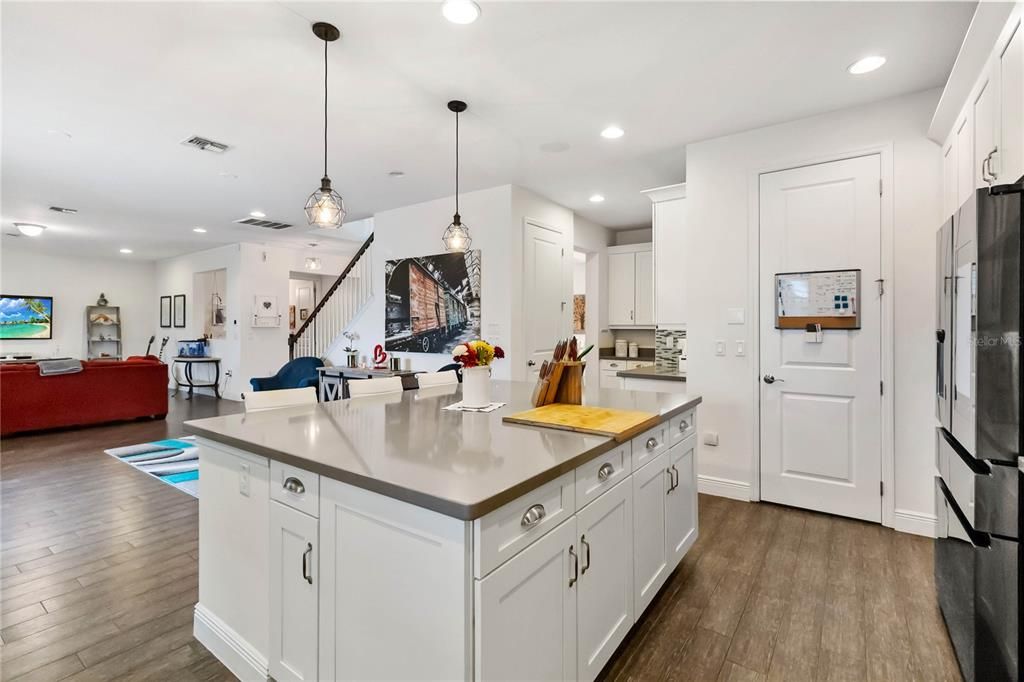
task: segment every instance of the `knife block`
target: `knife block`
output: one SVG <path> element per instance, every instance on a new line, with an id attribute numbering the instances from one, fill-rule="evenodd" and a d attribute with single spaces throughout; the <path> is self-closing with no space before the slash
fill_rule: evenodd
<path id="1" fill-rule="evenodd" d="M 554 402 L 565 404 L 577 405 L 582 404 L 583 386 L 583 373 L 585 369 L 586 363 L 578 361 L 574 362 L 560 362 L 562 369 L 555 394 Z"/>

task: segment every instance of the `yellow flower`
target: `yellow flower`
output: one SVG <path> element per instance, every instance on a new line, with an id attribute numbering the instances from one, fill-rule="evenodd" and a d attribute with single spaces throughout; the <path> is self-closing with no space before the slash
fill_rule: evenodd
<path id="1" fill-rule="evenodd" d="M 478 358 L 478 364 L 483 365 L 490 365 L 494 358 L 494 347 L 485 341 L 477 339 L 477 340 L 470 341 L 468 345 L 472 347 Z"/>

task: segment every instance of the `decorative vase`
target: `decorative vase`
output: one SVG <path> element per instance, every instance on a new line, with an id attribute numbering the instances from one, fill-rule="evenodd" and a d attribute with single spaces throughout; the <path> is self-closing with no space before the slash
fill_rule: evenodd
<path id="1" fill-rule="evenodd" d="M 354 368 L 358 367 L 358 353 L 348 353 L 347 356 L 347 366 L 350 368 Z"/>
<path id="2" fill-rule="evenodd" d="M 464 407 L 475 408 L 487 407 L 490 403 L 490 369 L 487 365 L 462 369 L 463 381 L 462 388 L 463 396 L 462 403 Z"/>

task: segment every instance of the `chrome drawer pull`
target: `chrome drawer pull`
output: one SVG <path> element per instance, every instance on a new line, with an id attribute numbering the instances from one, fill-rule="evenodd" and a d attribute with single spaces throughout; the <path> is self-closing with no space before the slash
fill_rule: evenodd
<path id="1" fill-rule="evenodd" d="M 658 444 L 657 440 L 652 437 L 647 440 L 646 445 L 646 449 L 652 450 L 656 448 Z"/>
<path id="2" fill-rule="evenodd" d="M 541 521 L 546 515 L 546 510 L 542 504 L 535 504 L 528 509 L 524 514 L 521 520 L 521 526 L 524 528 L 531 528 Z"/>
<path id="3" fill-rule="evenodd" d="M 580 572 L 580 576 L 581 575 L 585 574 L 590 567 L 591 563 L 590 556 L 590 543 L 586 541 L 585 534 L 581 536 L 581 545 L 585 547 L 585 564 Z"/>
<path id="4" fill-rule="evenodd" d="M 569 553 L 573 560 L 573 576 L 569 580 L 568 586 L 572 588 L 577 581 L 579 576 L 579 560 L 578 556 L 575 552 L 574 547 L 570 544 Z"/>
<path id="5" fill-rule="evenodd" d="M 307 547 L 302 556 L 302 575 L 308 584 L 313 584 L 313 579 L 310 571 L 309 564 L 313 548 L 311 543 L 307 543 Z"/>
<path id="6" fill-rule="evenodd" d="M 672 473 L 671 468 L 666 468 L 665 471 L 669 479 L 669 487 L 666 491 L 666 495 L 670 494 L 674 491 L 675 487 L 674 482 L 674 477 Z"/>
<path id="7" fill-rule="evenodd" d="M 296 494 L 302 494 L 305 492 L 305 488 L 302 482 L 298 479 L 294 477 L 289 477 L 284 481 L 283 488 L 289 492 Z"/>
<path id="8" fill-rule="evenodd" d="M 688 430 L 689 429 L 689 425 L 687 421 L 685 420 L 681 420 L 679 428 L 680 432 L 684 432 Z"/>
<path id="9" fill-rule="evenodd" d="M 613 465 L 609 463 L 605 463 L 599 468 L 598 475 L 599 481 L 603 482 L 608 480 L 614 473 L 614 469 Z"/>

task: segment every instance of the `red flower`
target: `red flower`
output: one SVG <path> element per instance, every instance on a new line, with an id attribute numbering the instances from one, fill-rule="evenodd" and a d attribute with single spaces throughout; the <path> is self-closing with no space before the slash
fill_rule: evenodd
<path id="1" fill-rule="evenodd" d="M 498 359 L 502 359 L 505 357 L 505 353 L 503 349 L 499 346 L 494 346 L 494 357 Z"/>
<path id="2" fill-rule="evenodd" d="M 471 347 L 467 345 L 467 352 L 460 356 L 455 356 L 454 360 L 462 364 L 463 368 L 470 368 L 478 366 L 478 357 L 476 351 Z"/>

